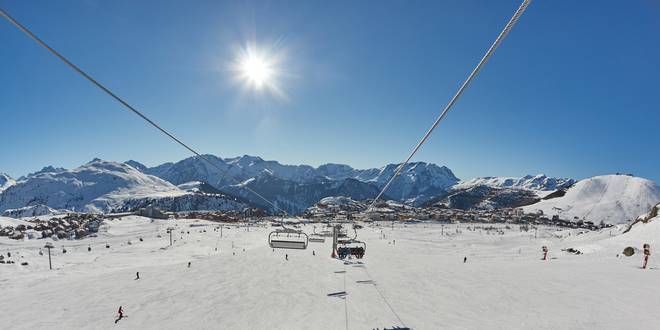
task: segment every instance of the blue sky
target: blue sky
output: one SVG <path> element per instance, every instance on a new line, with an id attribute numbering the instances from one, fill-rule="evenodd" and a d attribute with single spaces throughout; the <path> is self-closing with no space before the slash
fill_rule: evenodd
<path id="1" fill-rule="evenodd" d="M 423 134 L 516 9 L 520 1 L 290 1 L 229 2 L 209 1 L 4 1 L 0 5 L 52 46 L 152 118 L 201 151 L 227 157 L 250 154 L 291 164 L 345 163 L 362 169 L 401 161 Z M 660 51 L 660 5 L 653 0 L 592 2 L 534 1 L 506 40 L 415 159 L 449 166 L 460 178 L 541 173 L 578 178 L 616 172 L 626 172 L 660 181 L 657 125 L 660 121 L 657 56 Z M 189 154 L 116 103 L 3 20 L 0 25 L 0 170 L 16 177 L 49 165 L 75 167 L 96 157 L 120 161 L 134 159 L 149 165 L 186 158 Z M 230 68 L 241 48 L 250 43 L 280 56 L 278 84 L 285 96 L 245 88 Z"/>

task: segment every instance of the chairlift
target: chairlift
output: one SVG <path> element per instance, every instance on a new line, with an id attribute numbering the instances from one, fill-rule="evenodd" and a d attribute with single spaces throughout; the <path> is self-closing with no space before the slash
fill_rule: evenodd
<path id="1" fill-rule="evenodd" d="M 270 233 L 268 237 L 268 243 L 271 248 L 286 249 L 306 249 L 308 245 L 309 239 L 307 234 L 300 230 L 291 229 L 287 228 L 278 229 Z"/>
<path id="2" fill-rule="evenodd" d="M 366 251 L 366 243 L 355 239 L 348 239 L 346 240 L 338 240 L 337 255 L 339 259 L 345 259 L 349 255 L 361 260 L 364 256 Z"/>
<path id="3" fill-rule="evenodd" d="M 353 226 L 354 233 L 354 237 L 338 240 L 337 245 L 337 254 L 339 259 L 345 259 L 349 255 L 350 255 L 358 259 L 362 259 L 366 251 L 366 243 L 357 239 L 357 229 L 362 227 L 358 225 Z"/>
<path id="4" fill-rule="evenodd" d="M 324 243 L 325 241 L 325 236 L 327 236 L 326 233 L 323 232 L 319 233 L 316 232 L 316 227 L 313 228 L 313 233 L 311 234 L 309 238 L 309 242 L 318 243 Z"/>

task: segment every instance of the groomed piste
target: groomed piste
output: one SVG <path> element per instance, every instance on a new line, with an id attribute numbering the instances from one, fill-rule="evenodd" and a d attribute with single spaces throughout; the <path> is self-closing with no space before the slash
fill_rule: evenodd
<path id="1" fill-rule="evenodd" d="M 653 328 L 657 326 L 657 307 L 660 303 L 658 265 L 653 255 L 646 270 L 640 269 L 643 256 L 639 250 L 630 258 L 620 253 L 628 245 L 640 250 L 642 243 L 655 244 L 658 221 L 638 224 L 626 234 L 621 225 L 596 232 L 545 227 L 525 231 L 516 225 L 396 223 L 367 224 L 357 232 L 369 247 L 364 259 L 331 259 L 331 240 L 310 243 L 306 250 L 272 250 L 266 241 L 271 225 L 225 225 L 221 234 L 218 224 L 201 220 L 159 220 L 130 216 L 105 222 L 98 236 L 77 241 L 47 239 L 16 241 L 5 238 L 0 240 L 0 253 L 17 263 L 0 265 L 0 289 L 3 298 L 2 323 L 13 329 L 55 329 L 78 328 L 111 329 L 347 329 L 403 328 L 420 329 L 592 329 Z M 53 270 L 49 270 L 46 243 L 51 241 Z M 118 306 L 122 306 L 125 317 L 116 323 Z M 548 261 L 543 261 L 542 245 L 549 247 Z M 173 246 L 169 245 L 168 228 L 173 228 Z M 311 234 L 313 225 L 303 225 L 299 228 Z M 578 249 L 581 255 L 561 250 L 568 248 Z"/>

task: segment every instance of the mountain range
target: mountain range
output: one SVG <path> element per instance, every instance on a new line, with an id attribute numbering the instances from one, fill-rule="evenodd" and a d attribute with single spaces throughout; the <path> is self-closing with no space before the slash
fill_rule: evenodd
<path id="1" fill-rule="evenodd" d="M 285 165 L 278 162 L 248 155 L 230 158 L 204 155 L 215 167 L 198 157 L 190 157 L 177 162 L 150 167 L 133 160 L 121 163 L 97 159 L 71 170 L 49 166 L 15 180 L 7 175 L 0 175 L 0 212 L 15 214 L 48 209 L 99 212 L 126 211 L 150 205 L 173 211 L 241 209 L 247 207 L 259 207 L 273 211 L 284 210 L 290 214 L 299 214 L 324 198 L 342 196 L 358 201 L 373 199 L 397 169 L 398 164 L 389 164 L 379 168 L 357 169 L 341 164 L 326 164 L 316 167 L 305 165 Z M 488 209 L 525 206 L 525 211 L 534 212 L 540 210 L 549 215 L 554 214 L 593 220 L 604 218 L 611 222 L 618 223 L 645 212 L 649 204 L 660 202 L 660 188 L 651 181 L 624 175 L 596 177 L 578 181 L 567 178 L 553 178 L 542 174 L 517 177 L 484 177 L 461 181 L 447 167 L 425 162 L 408 163 L 382 198 L 414 206 L 426 206 L 441 205 L 445 207 L 467 209 Z M 274 203 L 278 209 L 274 208 L 245 187 L 258 193 Z"/>
<path id="2" fill-rule="evenodd" d="M 21 178 L 0 193 L 0 212 L 28 207 L 45 206 L 53 209 L 92 212 L 109 212 L 126 209 L 126 205 L 144 206 L 155 200 L 168 200 L 177 205 L 187 202 L 194 204 L 198 207 L 206 207 L 212 209 L 234 209 L 246 207 L 248 204 L 232 196 L 221 196 L 222 201 L 210 201 L 210 205 L 205 205 L 197 200 L 190 193 L 179 188 L 171 183 L 157 177 L 145 174 L 130 165 L 95 159 L 79 167 L 69 170 L 47 167 L 37 172 L 29 174 Z"/>
<path id="3" fill-rule="evenodd" d="M 193 181 L 203 181 L 226 193 L 242 197 L 259 206 L 270 207 L 266 202 L 243 187 L 247 186 L 275 203 L 277 207 L 291 214 L 298 214 L 324 197 L 335 196 L 347 196 L 358 200 L 374 198 L 399 165 L 390 164 L 383 167 L 362 170 L 341 164 L 326 164 L 315 168 L 308 165 L 284 165 L 272 160 L 265 160 L 259 157 L 246 155 L 233 158 L 222 158 L 212 155 L 203 156 L 217 166 L 212 165 L 198 157 L 190 157 L 175 163 L 167 163 L 150 168 L 134 160 L 125 163 L 147 174 L 152 175 L 177 185 Z M 447 167 L 423 162 L 408 163 L 388 190 L 385 197 L 418 205 L 445 193 L 460 180 Z"/>

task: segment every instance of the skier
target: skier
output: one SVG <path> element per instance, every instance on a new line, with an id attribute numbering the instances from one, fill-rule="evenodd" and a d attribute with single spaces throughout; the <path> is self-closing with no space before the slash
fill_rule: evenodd
<path id="1" fill-rule="evenodd" d="M 288 254 L 285 254 L 285 258 L 288 262 Z"/>
<path id="2" fill-rule="evenodd" d="M 313 256 L 315 256 L 315 251 L 313 249 Z"/>
<path id="3" fill-rule="evenodd" d="M 643 245 L 644 253 L 644 259 L 642 269 L 646 269 L 649 257 L 651 253 L 650 250 L 650 244 L 646 243 Z"/>
<path id="4" fill-rule="evenodd" d="M 465 255 L 463 262 L 466 263 L 467 259 L 467 258 Z"/>
<path id="5" fill-rule="evenodd" d="M 140 279 L 139 272 L 136 272 L 136 276 L 135 280 L 139 280 Z"/>
<path id="6" fill-rule="evenodd" d="M 88 252 L 91 252 L 91 246 L 88 246 L 88 250 L 87 248 Z"/>
<path id="7" fill-rule="evenodd" d="M 118 317 L 115 321 L 115 324 L 124 317 L 123 312 L 122 306 L 120 306 L 118 312 Z"/>
<path id="8" fill-rule="evenodd" d="M 189 269 L 191 266 L 191 262 L 188 262 L 188 265 L 187 265 Z"/>
<path id="9" fill-rule="evenodd" d="M 542 249 L 542 250 L 544 253 L 542 261 L 543 260 L 547 260 L 548 249 L 547 246 L 543 246 Z"/>

